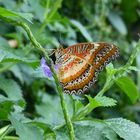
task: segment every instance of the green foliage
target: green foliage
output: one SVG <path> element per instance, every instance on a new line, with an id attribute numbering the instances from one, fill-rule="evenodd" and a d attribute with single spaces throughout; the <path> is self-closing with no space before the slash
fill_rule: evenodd
<path id="1" fill-rule="evenodd" d="M 76 27 L 79 31 L 80 32 L 81 32 L 83 36 L 84 36 L 87 41 L 92 42 L 92 38 L 89 33 L 88 33 L 86 29 L 80 22 L 73 20 L 70 21 L 72 25 Z"/>
<path id="2" fill-rule="evenodd" d="M 0 8 L 0 16 L 2 16 L 4 18 L 12 19 L 14 22 L 14 20 L 17 21 L 23 21 L 27 20 L 27 21 L 31 22 L 33 16 L 31 15 L 33 14 L 21 13 L 23 14 L 15 12 L 5 9 L 1 7 Z"/>
<path id="3" fill-rule="evenodd" d="M 122 19 L 118 14 L 119 13 L 111 12 L 110 12 L 108 16 L 109 19 L 112 24 L 122 35 L 126 35 L 127 34 L 127 30 L 123 20 Z"/>
<path id="4" fill-rule="evenodd" d="M 74 123 L 74 124 L 76 139 L 80 140 L 89 139 L 105 140 L 107 138 L 110 140 L 112 139 L 113 140 L 117 139 L 116 134 L 108 127 L 104 124 L 105 123 L 97 120 L 85 120 L 83 121 L 79 121 Z M 60 128 L 62 129 L 56 131 L 57 137 L 59 139 L 63 139 L 63 138 L 67 140 L 68 139 L 67 132 L 65 127 Z M 109 135 L 110 137 L 110 138 L 108 137 Z"/>
<path id="5" fill-rule="evenodd" d="M 9 118 L 13 126 L 16 130 L 17 136 L 18 134 L 21 140 L 26 140 L 24 139 L 28 140 L 32 139 L 31 138 L 35 140 L 43 140 L 43 135 L 41 131 L 36 127 L 33 126 L 29 124 L 25 124 L 17 120 L 14 116 L 10 116 Z"/>
<path id="6" fill-rule="evenodd" d="M 8 97 L 8 98 L 13 100 L 17 100 L 24 99 L 22 97 L 22 93 L 20 88 L 18 84 L 14 81 L 10 79 L 2 79 L 1 77 L 0 84 L 0 89 L 4 91 Z"/>
<path id="7" fill-rule="evenodd" d="M 135 124 L 135 123 L 125 119 L 120 118 L 116 118 L 114 119 L 110 119 L 105 121 L 106 124 L 112 129 L 122 138 L 123 138 L 127 140 L 131 140 L 135 138 L 136 140 L 140 139 L 140 129 L 139 125 Z"/>
<path id="8" fill-rule="evenodd" d="M 14 102 L 13 101 L 9 99 L 4 97 L 4 96 L 1 95 L 0 98 L 0 112 L 2 112 L 0 115 L 0 120 L 7 120 L 8 119 L 8 115 L 12 110 L 12 106 L 13 108 Z"/>
<path id="9" fill-rule="evenodd" d="M 130 78 L 126 77 L 121 77 L 117 79 L 116 82 L 116 83 L 124 92 L 130 99 L 132 103 L 135 103 L 138 98 L 139 94 L 136 86 L 132 80 Z"/>
<path id="10" fill-rule="evenodd" d="M 60 104 L 59 105 L 60 99 L 59 101 L 58 97 L 51 97 L 47 95 L 43 95 L 43 99 L 44 101 L 40 104 L 36 105 L 36 109 L 37 113 L 41 116 L 41 119 L 45 120 L 43 121 L 51 125 L 54 125 L 64 123 L 64 119 Z"/>
<path id="11" fill-rule="evenodd" d="M 87 97 L 89 101 L 89 103 L 85 106 L 84 107 L 82 106 L 77 109 L 77 112 L 75 116 L 73 116 L 73 119 L 80 120 L 80 119 L 85 117 L 87 115 L 94 109 L 98 107 L 104 106 L 102 107 L 108 107 L 115 106 L 117 101 L 111 98 L 103 96 L 99 96 L 98 98 L 98 96 L 94 98 L 93 98 L 89 96 L 87 96 Z"/>
<path id="12" fill-rule="evenodd" d="M 0 62 L 15 62 L 16 63 L 21 62 L 26 63 L 30 65 L 36 65 L 36 67 L 39 63 L 39 61 L 38 60 L 34 60 L 30 58 L 25 58 L 27 57 L 23 54 L 22 50 L 18 51 L 20 50 L 15 51 L 17 50 L 12 50 L 11 48 L 5 47 L 6 48 L 2 48 L 0 51 L 0 52 L 2 55 L 0 57 Z"/>
<path id="13" fill-rule="evenodd" d="M 103 96 L 101 97 L 95 97 L 95 100 L 100 103 L 98 104 L 101 106 L 108 107 L 115 106 L 117 102 L 117 101 L 113 99 L 108 97 Z"/>
<path id="14" fill-rule="evenodd" d="M 104 140 L 118 140 L 117 135 L 118 135 L 122 138 L 123 138 L 127 140 L 131 140 L 134 138 L 137 140 L 139 140 L 140 139 L 139 130 L 140 132 L 140 127 L 136 124 L 132 122 L 122 118 L 112 118 L 114 119 L 102 120 L 104 121 L 96 120 L 87 120 L 75 122 L 74 125 L 76 138 L 79 140 L 89 139 Z M 68 138 L 67 132 L 65 127 L 60 128 L 62 129 L 56 131 L 57 137 L 59 139 L 65 139 L 67 140 Z"/>
<path id="15" fill-rule="evenodd" d="M 136 41 L 135 35 L 139 29 L 139 0 L 134 0 L 133 2 L 124 0 L 111 1 L 101 0 L 90 1 L 79 0 L 77 1 L 73 0 L 69 1 L 57 0 L 30 0 L 18 1 L 10 0 L 0 1 L 0 25 L 1 29 L 0 32 L 0 123 L 0 140 L 26 140 L 30 139 L 39 140 L 55 140 L 70 139 L 83 140 L 87 139 L 102 140 L 118 140 L 122 139 L 129 140 L 133 139 L 140 140 L 140 126 L 138 125 L 140 121 L 139 114 L 139 79 L 139 55 L 137 55 L 140 49 L 140 40 Z M 115 43 L 120 49 L 120 57 L 114 64 L 109 64 L 106 68 L 106 72 L 102 72 L 97 83 L 91 89 L 86 96 L 64 95 L 53 67 L 53 63 L 48 55 L 52 52 L 47 50 L 59 47 L 59 43 L 58 38 L 64 39 L 64 45 L 71 45 L 78 42 L 95 41 L 103 41 Z M 46 78 L 39 64 L 41 56 L 45 56 L 48 64 L 52 64 L 51 69 L 54 77 L 51 79 Z M 10 43 L 12 41 L 16 42 L 14 45 Z M 133 103 L 131 105 L 128 99 Z"/>

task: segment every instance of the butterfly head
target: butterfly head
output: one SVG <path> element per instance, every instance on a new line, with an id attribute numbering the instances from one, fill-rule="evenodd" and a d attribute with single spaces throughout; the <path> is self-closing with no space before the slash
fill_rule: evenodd
<path id="1" fill-rule="evenodd" d="M 57 64 L 61 64 L 63 62 L 65 54 L 64 56 L 64 50 L 63 46 L 59 46 L 61 47 L 57 48 L 56 52 L 55 50 L 56 63 Z"/>

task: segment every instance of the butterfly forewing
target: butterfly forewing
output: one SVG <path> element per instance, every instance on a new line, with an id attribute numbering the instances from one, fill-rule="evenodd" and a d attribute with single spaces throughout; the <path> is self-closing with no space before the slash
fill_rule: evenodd
<path id="1" fill-rule="evenodd" d="M 79 94 L 83 93 L 91 87 L 95 82 L 97 78 L 99 72 L 103 70 L 103 69 L 111 60 L 115 59 L 118 55 L 118 48 L 114 45 L 106 43 L 80 43 L 69 47 L 65 49 L 58 50 L 58 52 L 56 52 L 56 63 L 60 64 L 59 65 L 59 69 L 58 74 L 59 80 L 62 85 L 64 89 L 64 92 L 70 94 Z M 59 51 L 59 56 L 58 54 Z"/>

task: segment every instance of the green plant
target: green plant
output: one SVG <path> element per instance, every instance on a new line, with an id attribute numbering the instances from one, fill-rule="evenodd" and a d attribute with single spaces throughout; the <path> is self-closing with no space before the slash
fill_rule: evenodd
<path id="1" fill-rule="evenodd" d="M 106 81 L 102 89 L 98 92 L 96 96 L 92 98 L 91 96 L 87 95 L 88 103 L 82 104 L 82 98 L 77 99 L 77 96 L 72 96 L 64 95 L 56 74 L 54 70 L 54 66 L 52 61 L 49 57 L 44 45 L 44 40 L 48 37 L 47 41 L 50 42 L 49 37 L 52 41 L 51 44 L 55 44 L 59 43 L 52 37 L 51 31 L 46 31 L 44 27 L 48 26 L 51 30 L 57 30 L 57 27 L 64 29 L 63 33 L 73 38 L 77 38 L 72 27 L 76 28 L 75 30 L 79 31 L 87 41 L 92 41 L 91 35 L 81 23 L 75 20 L 64 19 L 62 22 L 66 21 L 69 26 L 64 23 L 63 24 L 56 22 L 56 26 L 54 20 L 57 21 L 61 18 L 57 10 L 61 7 L 62 0 L 57 0 L 53 8 L 50 3 L 53 1 L 48 0 L 47 2 L 43 1 L 46 5 L 46 10 L 42 7 L 44 14 L 44 19 L 42 19 L 38 16 L 36 16 L 40 22 L 40 23 L 34 25 L 32 23 L 31 14 L 23 14 L 0 8 L 0 19 L 5 22 L 12 24 L 12 27 L 18 26 L 17 31 L 19 35 L 15 34 L 5 34 L 6 37 L 11 37 L 17 40 L 21 46 L 17 49 L 10 48 L 6 40 L 2 36 L 0 39 L 0 67 L 1 76 L 0 79 L 0 87 L 1 91 L 0 98 L 0 119 L 3 127 L 0 130 L 0 139 L 19 140 L 17 139 L 26 140 L 32 139 L 36 140 L 51 139 L 77 139 L 81 140 L 88 139 L 105 140 L 103 139 L 112 140 L 116 140 L 122 138 L 127 140 L 131 140 L 134 138 L 138 140 L 140 139 L 140 126 L 132 122 L 123 118 L 101 119 L 96 119 L 91 117 L 90 114 L 98 107 L 111 107 L 116 105 L 117 101 L 110 97 L 104 95 L 115 83 L 126 95 L 134 105 L 139 96 L 137 88 L 132 79 L 131 79 L 126 75 L 132 71 L 140 71 L 136 66 L 131 66 L 140 48 L 140 39 L 137 43 L 126 64 L 122 67 L 115 69 L 111 63 L 106 68 Z M 52 65 L 51 70 L 53 74 L 54 80 L 47 79 L 42 73 L 39 62 L 40 62 L 40 55 L 45 56 L 47 63 Z M 50 92 L 46 86 L 46 80 L 48 85 L 50 85 L 57 90 L 60 96 L 52 96 L 45 92 Z M 107 3 L 102 2 L 103 6 L 101 20 L 104 23 L 105 18 L 104 11 L 106 7 L 104 7 Z M 22 35 L 27 39 L 26 47 L 24 47 Z M 8 70 L 16 76 L 14 77 L 10 74 L 4 73 Z M 33 102 L 28 103 L 28 98 L 32 98 L 29 100 L 37 103 L 32 107 Z M 42 79 L 39 81 L 35 80 L 40 76 Z M 37 7 L 41 6 L 38 0 L 37 2 Z M 74 42 L 74 39 L 69 39 L 69 42 Z M 107 30 L 105 23 L 103 30 Z M 16 131 L 17 136 L 11 133 Z M 67 34 L 67 30 L 69 30 L 71 34 Z M 27 88 L 29 84 L 33 88 Z M 32 6 L 33 1 L 29 1 Z M 33 34 L 31 30 L 35 31 L 33 36 Z M 50 47 L 49 42 L 47 47 L 48 48 Z M 47 10 L 51 7 L 51 11 Z M 54 82 L 56 86 L 51 84 Z M 34 95 L 27 95 L 31 93 Z M 28 111 L 27 105 L 30 110 Z M 31 26 L 29 27 L 30 23 L 31 21 Z M 39 24 L 40 28 L 37 28 Z M 55 29 L 52 29 L 53 25 Z M 42 32 L 45 30 L 46 33 Z M 85 14 L 90 14 L 90 12 Z"/>

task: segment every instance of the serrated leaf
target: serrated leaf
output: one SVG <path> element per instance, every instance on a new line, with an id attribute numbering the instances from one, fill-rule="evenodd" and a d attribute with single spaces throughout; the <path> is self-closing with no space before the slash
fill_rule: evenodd
<path id="1" fill-rule="evenodd" d="M 16 134 L 20 137 L 20 140 L 32 140 L 30 139 L 37 140 L 43 140 L 43 132 L 37 127 L 33 126 L 30 124 L 26 124 L 19 121 L 12 115 L 10 116 L 9 117 L 9 118 L 13 126 L 16 130 Z"/>
<path id="2" fill-rule="evenodd" d="M 0 55 L 1 53 L 0 58 L 0 62 L 21 62 L 26 63 L 34 67 L 37 66 L 38 66 L 39 62 L 39 61 L 27 58 L 28 57 L 25 57 L 22 51 L 23 50 L 13 50 L 12 48 L 0 46 Z"/>
<path id="3" fill-rule="evenodd" d="M 79 22 L 75 20 L 70 20 L 71 24 L 77 28 L 85 38 L 86 39 L 88 40 L 86 41 L 92 42 L 92 38 L 84 26 Z"/>
<path id="4" fill-rule="evenodd" d="M 98 96 L 94 98 L 98 103 L 99 101 L 100 106 L 108 107 L 115 106 L 117 102 L 117 101 L 111 98 L 104 96 Z"/>
<path id="5" fill-rule="evenodd" d="M 127 33 L 127 29 L 123 20 L 120 16 L 120 15 L 117 14 L 119 13 L 111 11 L 108 16 L 108 18 L 111 23 L 114 27 L 115 28 L 123 35 L 126 35 Z"/>
<path id="6" fill-rule="evenodd" d="M 19 86 L 14 80 L 10 79 L 8 79 L 0 78 L 0 89 L 3 90 L 10 99 L 13 100 L 17 101 L 18 100 L 23 100 L 22 93 L 22 92 Z"/>
<path id="7" fill-rule="evenodd" d="M 116 105 L 117 101 L 111 98 L 103 96 L 98 96 L 94 98 L 91 98 L 93 97 L 87 95 L 86 97 L 88 98 L 89 102 L 86 106 L 83 107 L 78 110 L 75 116 L 73 116 L 73 119 L 78 120 L 85 117 L 87 115 L 94 109 L 98 107 L 102 107 L 100 106 L 106 107 L 110 107 Z"/>
<path id="8" fill-rule="evenodd" d="M 106 121 L 104 122 L 122 138 L 126 140 L 131 140 L 135 139 L 136 140 L 140 140 L 140 126 L 137 124 L 128 120 L 121 118 L 116 118 L 112 119 L 104 120 Z"/>
<path id="9" fill-rule="evenodd" d="M 73 115 L 73 120 L 81 120 L 79 119 L 83 118 L 88 114 L 94 109 L 99 106 L 101 105 L 93 98 L 87 95 L 86 97 L 88 98 L 89 102 L 86 106 L 81 107 L 76 113 L 74 117 Z"/>
<path id="10" fill-rule="evenodd" d="M 99 120 L 100 121 L 92 120 L 84 120 L 82 121 L 74 122 L 73 125 L 74 127 L 76 140 L 108 140 L 106 139 L 111 140 L 117 140 L 117 138 L 116 133 L 104 124 L 104 122 L 103 122 Z M 69 140 L 68 133 L 65 125 L 64 127 L 62 127 L 56 130 L 56 132 L 57 140 L 63 140 L 61 139 L 68 140 Z M 110 134 L 110 138 L 109 136 Z"/>
<path id="11" fill-rule="evenodd" d="M 5 18 L 9 18 L 13 20 L 23 21 L 27 21 L 31 23 L 32 23 L 32 19 L 33 15 L 28 13 L 22 13 L 14 12 L 10 10 L 8 10 L 4 8 L 0 7 L 0 16 L 4 17 Z"/>
<path id="12" fill-rule="evenodd" d="M 115 81 L 116 83 L 127 96 L 128 96 L 132 103 L 135 103 L 139 96 L 139 94 L 136 86 L 132 80 L 128 77 L 121 77 L 119 78 Z"/>

